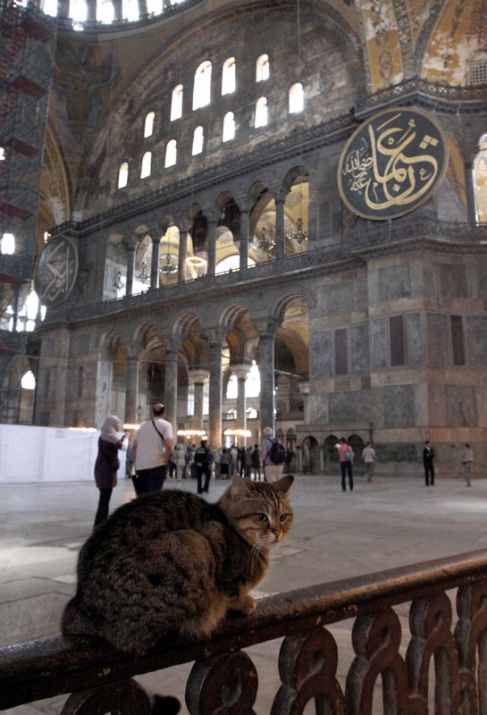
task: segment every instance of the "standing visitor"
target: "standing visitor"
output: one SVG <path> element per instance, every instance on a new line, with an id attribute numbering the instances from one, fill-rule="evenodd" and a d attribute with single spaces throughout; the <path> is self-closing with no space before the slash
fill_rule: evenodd
<path id="1" fill-rule="evenodd" d="M 99 490 L 99 501 L 94 523 L 94 528 L 106 520 L 109 512 L 109 504 L 113 489 L 117 484 L 117 473 L 120 466 L 120 461 L 118 455 L 118 450 L 123 449 L 126 436 L 122 431 L 122 427 L 120 419 L 115 416 L 110 416 L 105 421 L 102 427 L 98 443 L 98 451 L 94 468 L 94 474 L 96 486 Z"/>
<path id="2" fill-rule="evenodd" d="M 221 479 L 229 479 L 232 460 L 231 455 L 227 448 L 223 448 L 220 457 L 220 469 L 219 471 Z"/>
<path id="3" fill-rule="evenodd" d="M 472 465 L 474 460 L 474 453 L 469 443 L 465 443 L 463 450 L 461 454 L 460 461 L 463 466 L 463 473 L 467 487 L 471 486 L 472 469 Z"/>
<path id="4" fill-rule="evenodd" d="M 172 425 L 164 419 L 165 411 L 165 406 L 158 402 L 152 409 L 154 417 L 142 423 L 134 438 L 133 455 L 138 482 L 138 495 L 161 490 L 167 474 L 167 467 L 173 444 Z"/>
<path id="5" fill-rule="evenodd" d="M 354 486 L 353 475 L 353 461 L 354 453 L 350 445 L 348 444 L 346 439 L 343 436 L 337 446 L 339 455 L 341 474 L 341 479 L 342 491 L 346 492 L 346 476 L 348 473 L 349 487 L 350 491 L 353 491 Z"/>
<path id="6" fill-rule="evenodd" d="M 198 494 L 207 493 L 209 492 L 209 487 L 211 476 L 211 470 L 212 454 L 207 446 L 207 442 L 205 440 L 201 440 L 200 445 L 194 452 L 194 461 L 197 479 L 197 490 Z M 203 475 L 206 478 L 203 485 Z"/>
<path id="7" fill-rule="evenodd" d="M 272 427 L 266 427 L 263 432 L 264 436 L 261 445 L 261 454 L 264 467 L 264 476 L 267 482 L 276 482 L 282 475 L 286 450 L 283 444 L 274 435 Z"/>
<path id="8" fill-rule="evenodd" d="M 255 481 L 261 481 L 261 472 L 260 451 L 258 446 L 256 443 L 252 452 L 252 466 L 253 476 Z"/>
<path id="9" fill-rule="evenodd" d="M 425 445 L 423 451 L 423 461 L 425 477 L 425 486 L 435 486 L 434 481 L 435 477 L 435 473 L 434 464 L 435 453 L 431 445 L 429 440 L 425 440 Z"/>
<path id="10" fill-rule="evenodd" d="M 376 458 L 376 454 L 370 442 L 368 442 L 362 452 L 362 458 L 366 465 L 367 471 L 367 481 L 371 483 L 374 473 L 374 463 Z"/>

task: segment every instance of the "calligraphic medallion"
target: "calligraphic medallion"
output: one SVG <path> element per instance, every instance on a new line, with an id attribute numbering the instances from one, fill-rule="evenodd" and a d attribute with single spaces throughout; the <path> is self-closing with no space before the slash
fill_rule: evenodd
<path id="1" fill-rule="evenodd" d="M 34 284 L 41 303 L 49 307 L 54 307 L 63 303 L 72 291 L 76 281 L 78 269 L 78 255 L 77 246 L 73 239 L 67 236 L 59 236 L 50 240 L 43 249 L 38 259 L 34 275 Z"/>
<path id="2" fill-rule="evenodd" d="M 379 220 L 388 220 L 411 212 L 430 197 L 444 176 L 448 159 L 447 145 L 440 126 L 427 113 L 414 109 L 397 107 L 380 112 L 362 124 L 354 133 L 347 143 L 341 155 L 338 170 L 338 184 L 341 198 L 352 212 L 366 219 Z"/>

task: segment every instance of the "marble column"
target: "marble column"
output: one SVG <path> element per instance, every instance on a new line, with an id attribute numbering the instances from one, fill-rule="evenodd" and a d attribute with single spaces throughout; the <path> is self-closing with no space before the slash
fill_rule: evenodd
<path id="1" fill-rule="evenodd" d="M 174 348 L 166 348 L 165 355 L 165 379 L 164 402 L 166 410 L 166 418 L 173 426 L 174 438 L 176 442 L 177 422 L 177 386 L 178 364 L 178 350 Z"/>
<path id="2" fill-rule="evenodd" d="M 284 257 L 285 253 L 284 220 L 284 205 L 286 194 L 287 193 L 284 189 L 280 189 L 273 192 L 275 198 L 276 214 L 276 259 L 280 259 Z"/>
<path id="3" fill-rule="evenodd" d="M 215 212 L 209 212 L 207 219 L 207 254 L 208 260 L 207 271 L 207 275 L 213 276 L 215 275 L 216 255 L 216 231 L 218 219 L 218 214 Z"/>
<path id="4" fill-rule="evenodd" d="M 259 343 L 260 363 L 261 390 L 260 399 L 260 419 L 261 433 L 266 426 L 274 427 L 275 401 L 275 384 L 274 361 L 274 337 L 275 329 L 268 327 L 260 333 Z"/>
<path id="5" fill-rule="evenodd" d="M 125 417 L 124 421 L 127 423 L 133 423 L 137 422 L 137 410 L 139 394 L 139 361 L 138 357 L 127 357 L 127 364 L 126 386 L 125 397 Z"/>
<path id="6" fill-rule="evenodd" d="M 248 256 L 250 237 L 250 219 L 249 214 L 252 205 L 250 199 L 246 198 L 237 200 L 240 208 L 240 222 L 239 241 L 240 263 L 239 267 L 241 271 L 248 268 Z"/>
<path id="7" fill-rule="evenodd" d="M 250 370 L 250 365 L 240 365 L 233 368 L 237 377 L 237 415 L 236 428 L 239 430 L 246 430 L 246 382 L 248 374 Z M 246 438 L 243 438 L 243 444 L 246 445 Z"/>
<path id="8" fill-rule="evenodd" d="M 125 285 L 125 295 L 132 295 L 134 284 L 135 255 L 135 244 L 131 242 L 126 242 L 127 252 L 127 281 Z"/>
<path id="9" fill-rule="evenodd" d="M 209 442 L 215 447 L 221 446 L 222 442 L 222 343 L 220 339 L 210 339 L 210 371 L 209 394 Z"/>
<path id="10" fill-rule="evenodd" d="M 150 289 L 157 289 L 159 286 L 159 253 L 161 237 L 158 235 L 154 237 L 151 237 L 152 243 L 151 271 L 150 282 Z"/>
<path id="11" fill-rule="evenodd" d="M 473 160 L 466 160 L 464 163 L 465 180 L 466 190 L 467 212 L 467 220 L 471 227 L 477 223 L 474 183 L 474 164 Z"/>
<path id="12" fill-rule="evenodd" d="M 194 410 L 193 425 L 195 429 L 202 430 L 203 428 L 203 415 L 204 393 L 204 383 L 208 378 L 209 374 L 208 370 L 202 370 L 196 369 L 189 372 L 189 377 L 194 386 Z"/>
<path id="13" fill-rule="evenodd" d="M 185 282 L 186 278 L 186 266 L 187 248 L 187 244 L 188 228 L 183 225 L 179 226 L 179 237 L 178 260 L 178 283 L 180 284 Z"/>

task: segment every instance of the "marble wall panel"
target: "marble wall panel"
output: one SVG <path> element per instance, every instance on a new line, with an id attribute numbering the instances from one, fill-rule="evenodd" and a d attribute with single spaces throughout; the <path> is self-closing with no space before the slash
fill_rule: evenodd
<path id="1" fill-rule="evenodd" d="M 371 322 L 371 336 L 372 343 L 371 350 L 371 361 L 373 369 L 383 368 L 387 366 L 387 356 L 388 354 L 386 322 L 386 318 L 374 318 Z"/>
<path id="2" fill-rule="evenodd" d="M 329 422 L 328 395 L 326 394 L 309 394 L 308 401 L 309 419 L 311 423 L 322 422 L 326 424 Z"/>
<path id="3" fill-rule="evenodd" d="M 337 313 L 350 312 L 354 310 L 354 285 L 352 281 L 344 283 L 336 283 L 327 285 L 326 290 L 323 294 L 321 302 L 324 310 L 328 313 Z"/>
<path id="4" fill-rule="evenodd" d="M 385 429 L 404 428 L 415 426 L 414 391 L 413 386 L 409 385 L 403 385 L 401 386 L 391 386 L 383 388 L 383 416 L 384 422 L 383 426 Z"/>
<path id="5" fill-rule="evenodd" d="M 446 413 L 447 426 L 452 427 L 476 427 L 478 423 L 476 399 L 476 387 L 473 385 L 445 385 Z"/>
<path id="6" fill-rule="evenodd" d="M 407 345 L 408 353 L 408 362 L 410 366 L 415 367 L 421 366 L 424 362 L 424 358 L 423 341 L 421 325 L 421 315 L 418 313 L 413 313 L 405 316 L 406 324 Z"/>
<path id="7" fill-rule="evenodd" d="M 487 316 L 475 316 L 473 317 L 468 317 L 466 324 L 467 349 L 468 363 L 472 366 L 487 366 Z"/>
<path id="8" fill-rule="evenodd" d="M 89 353 L 90 349 L 90 334 L 84 333 L 72 337 L 70 345 L 70 356 L 73 357 L 81 355 L 85 355 Z"/>
<path id="9" fill-rule="evenodd" d="M 313 378 L 332 375 L 333 365 L 333 334 L 331 330 L 319 333 L 311 333 L 310 338 L 309 358 L 310 374 L 310 378 Z"/>
<path id="10" fill-rule="evenodd" d="M 444 367 L 448 366 L 450 359 L 450 348 L 448 340 L 447 323 L 446 316 L 442 314 L 427 313 L 427 334 L 429 358 L 429 365 L 436 367 Z"/>
<path id="11" fill-rule="evenodd" d="M 369 328 L 368 323 L 364 325 L 358 325 L 350 328 L 350 357 L 351 373 L 353 374 L 366 372 L 370 371 L 369 343 Z"/>
<path id="12" fill-rule="evenodd" d="M 452 265 L 448 264 L 442 264 L 440 267 L 440 283 L 442 296 L 448 298 L 464 298 L 468 296 L 466 267 L 461 264 L 456 264 Z"/>
<path id="13" fill-rule="evenodd" d="M 336 392 L 329 395 L 329 416 L 330 422 L 358 422 L 367 425 L 374 422 L 374 409 L 372 392 L 368 390 L 362 390 L 360 391 Z"/>
<path id="14" fill-rule="evenodd" d="M 401 264 L 380 268 L 378 272 L 379 290 L 379 297 L 380 301 L 390 300 L 408 297 L 412 295 L 411 269 L 410 264 Z"/>

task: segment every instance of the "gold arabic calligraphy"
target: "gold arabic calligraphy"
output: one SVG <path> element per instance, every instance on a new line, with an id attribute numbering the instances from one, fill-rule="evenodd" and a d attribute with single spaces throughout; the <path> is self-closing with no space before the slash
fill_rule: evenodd
<path id="1" fill-rule="evenodd" d="M 51 304 L 62 301 L 67 295 L 72 287 L 72 283 L 75 278 L 77 261 L 75 253 L 71 248 L 70 244 L 65 241 L 62 241 L 50 247 L 52 248 L 46 252 L 45 260 L 42 266 L 42 273 L 38 275 L 39 282 L 41 289 L 40 293 L 41 301 L 47 304 Z"/>
<path id="2" fill-rule="evenodd" d="M 354 193 L 362 197 L 366 207 L 375 212 L 382 212 L 393 207 L 402 207 L 417 203 L 432 187 L 442 168 L 435 154 L 435 150 L 440 143 L 440 138 L 432 131 L 418 129 L 415 117 L 408 118 L 406 126 L 401 120 L 403 113 L 397 112 L 376 127 L 371 123 L 367 128 L 367 135 L 360 138 L 359 142 L 352 143 L 350 151 L 345 155 L 342 166 L 342 175 L 346 182 L 348 197 L 352 202 Z"/>

